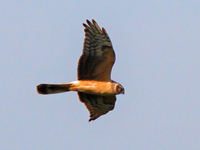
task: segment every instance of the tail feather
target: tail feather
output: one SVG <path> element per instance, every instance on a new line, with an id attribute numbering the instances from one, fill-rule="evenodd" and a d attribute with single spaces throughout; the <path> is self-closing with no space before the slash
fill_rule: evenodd
<path id="1" fill-rule="evenodd" d="M 69 89 L 72 84 L 70 83 L 66 83 L 68 84 L 41 84 L 37 86 L 37 92 L 40 94 L 53 94 L 65 92 L 70 91 L 70 89 Z"/>

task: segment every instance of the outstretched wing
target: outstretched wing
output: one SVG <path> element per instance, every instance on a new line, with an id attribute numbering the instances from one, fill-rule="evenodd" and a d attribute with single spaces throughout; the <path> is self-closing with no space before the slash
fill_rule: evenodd
<path id="1" fill-rule="evenodd" d="M 106 114 L 109 111 L 113 110 L 115 105 L 116 97 L 115 95 L 107 96 L 103 96 L 90 94 L 82 93 L 83 92 L 78 92 L 78 94 L 80 101 L 84 103 L 86 107 L 89 111 L 90 113 L 90 117 L 89 121 L 95 120 L 96 119 L 102 115 Z"/>
<path id="2" fill-rule="evenodd" d="M 109 81 L 111 80 L 110 77 L 112 67 L 115 61 L 115 54 L 109 37 L 105 29 L 103 27 L 102 30 L 101 30 L 97 23 L 96 23 L 93 19 L 91 24 L 91 22 L 87 20 L 88 25 L 84 24 L 83 25 L 85 28 L 85 37 L 83 51 L 82 55 L 79 60 L 78 67 L 78 80 L 83 80 L 87 79 L 88 80 Z"/>

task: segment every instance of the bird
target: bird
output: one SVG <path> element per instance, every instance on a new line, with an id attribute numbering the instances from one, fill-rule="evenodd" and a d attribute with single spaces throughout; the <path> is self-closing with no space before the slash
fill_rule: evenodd
<path id="1" fill-rule="evenodd" d="M 102 30 L 93 18 L 92 21 L 86 20 L 87 24 L 83 23 L 85 35 L 82 54 L 79 59 L 78 64 L 77 72 L 78 80 L 67 83 L 57 84 L 41 84 L 37 85 L 36 89 L 39 94 L 45 94 L 43 95 L 50 94 L 61 93 L 71 91 L 77 91 L 80 102 L 84 103 L 90 114 L 89 122 L 94 120 L 114 109 L 116 100 L 116 95 L 125 93 L 124 87 L 119 83 L 111 79 L 111 71 L 113 66 L 115 62 L 115 53 L 110 39 L 105 29 L 103 27 Z"/>

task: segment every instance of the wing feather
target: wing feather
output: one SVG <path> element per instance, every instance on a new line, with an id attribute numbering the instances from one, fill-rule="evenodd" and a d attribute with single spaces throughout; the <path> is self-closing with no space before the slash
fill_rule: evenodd
<path id="1" fill-rule="evenodd" d="M 82 56 L 80 57 L 78 65 L 78 80 L 92 80 L 107 81 L 111 81 L 110 76 L 113 64 L 114 64 L 115 60 L 115 54 L 109 37 L 105 29 L 103 28 L 102 27 L 102 31 L 94 19 L 93 21 L 92 19 L 92 24 L 88 19 L 87 21 L 87 25 L 83 23 L 83 25 L 85 28 L 85 38 L 84 43 Z"/>
<path id="2" fill-rule="evenodd" d="M 78 92 L 78 94 L 80 101 L 84 103 L 90 114 L 90 118 L 89 121 L 95 120 L 96 119 L 102 115 L 103 115 L 114 109 L 116 98 L 116 96 L 115 95 L 109 96 L 104 96 L 89 94 L 84 93 L 80 92 Z"/>

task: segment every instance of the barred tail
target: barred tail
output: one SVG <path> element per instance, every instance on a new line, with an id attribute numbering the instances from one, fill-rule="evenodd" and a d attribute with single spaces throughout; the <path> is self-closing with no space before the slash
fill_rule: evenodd
<path id="1" fill-rule="evenodd" d="M 53 94 L 65 92 L 70 91 L 70 89 L 69 89 L 72 84 L 71 83 L 68 83 L 64 84 L 41 84 L 37 86 L 37 92 L 40 94 Z"/>

